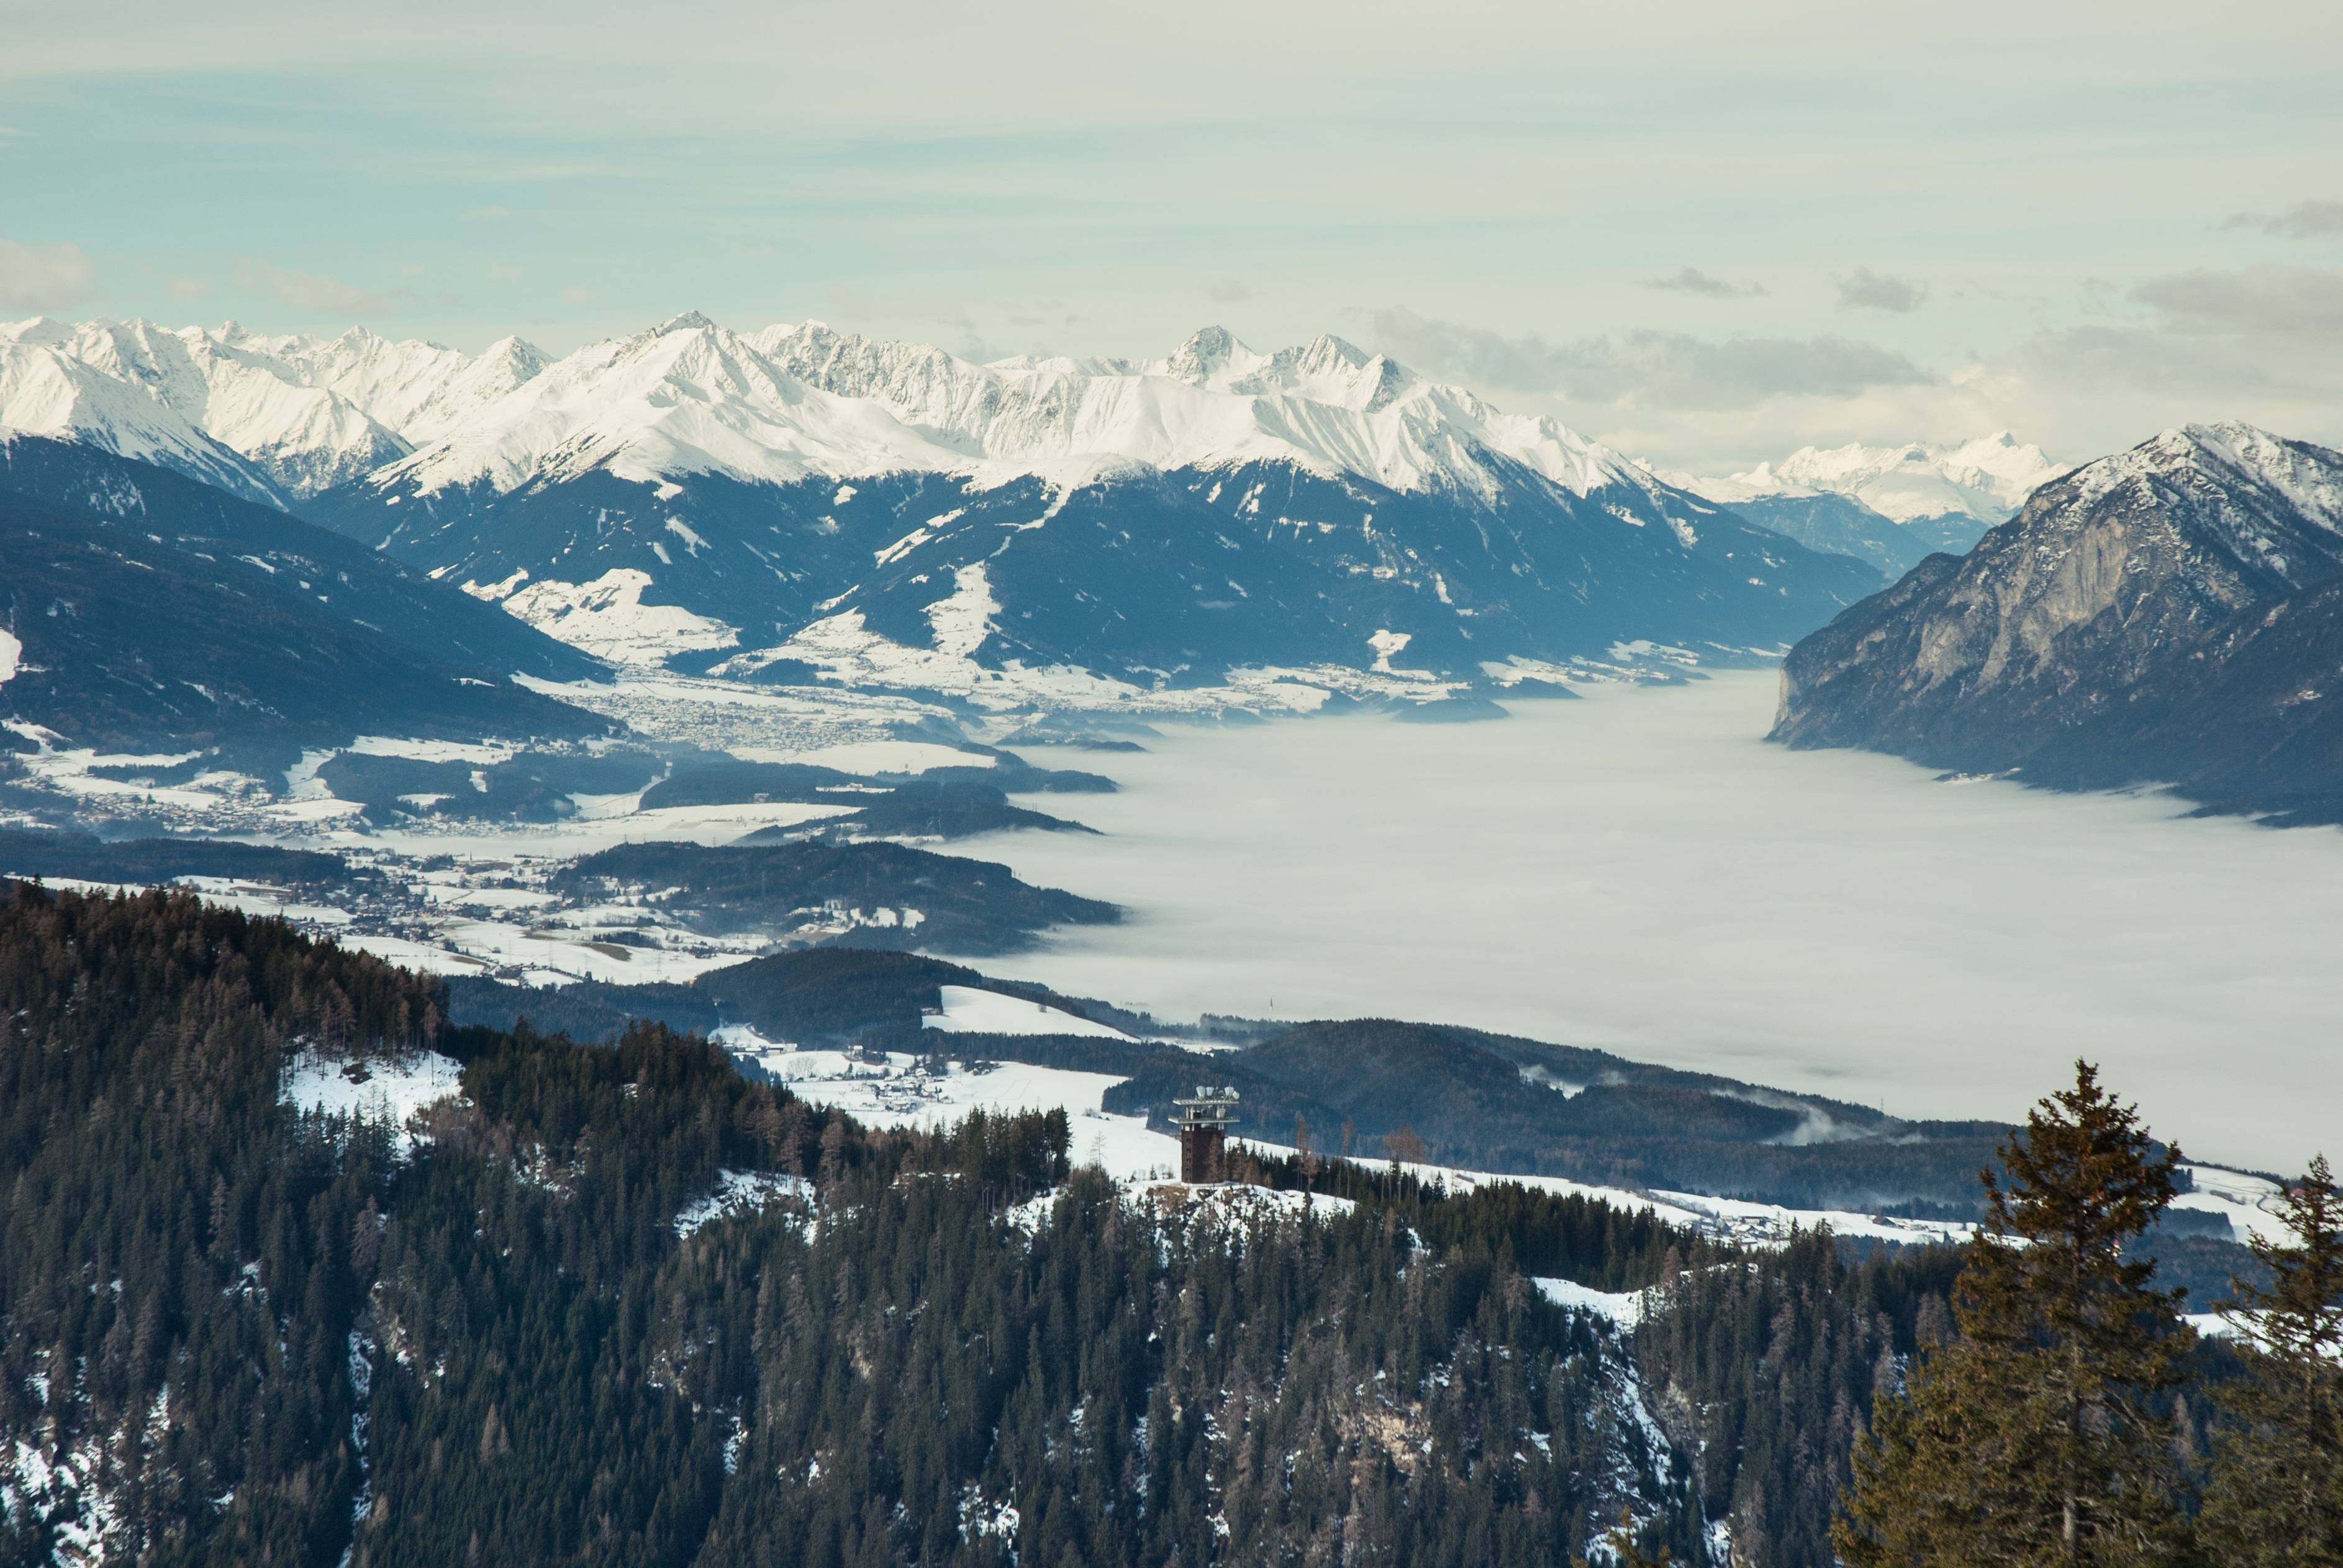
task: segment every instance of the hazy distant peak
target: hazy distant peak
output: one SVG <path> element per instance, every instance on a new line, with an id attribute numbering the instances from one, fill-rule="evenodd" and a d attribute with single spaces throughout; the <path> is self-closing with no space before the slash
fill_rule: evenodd
<path id="1" fill-rule="evenodd" d="M 1833 448 L 1804 447 L 1778 462 L 1762 462 L 1747 471 L 1720 477 L 1680 476 L 1674 481 L 1719 504 L 1733 505 L 1762 498 L 1835 494 L 1848 497 L 1899 524 L 1917 519 L 1964 517 L 1992 525 L 2006 519 L 2042 484 L 2066 471 L 2032 444 L 2021 444 L 2006 429 L 1946 447 L 1916 442 L 1877 447 L 1854 443 Z"/>

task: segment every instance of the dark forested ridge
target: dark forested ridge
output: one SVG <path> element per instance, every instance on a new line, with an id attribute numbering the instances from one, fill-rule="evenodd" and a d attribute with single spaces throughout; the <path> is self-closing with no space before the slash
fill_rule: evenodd
<path id="1" fill-rule="evenodd" d="M 1643 1545 L 1690 1563 L 1814 1563 L 1872 1401 L 1942 1325 L 1956 1258 L 1883 1251 L 1855 1264 L 1825 1235 L 1746 1252 L 1597 1201 L 1498 1184 L 1453 1191 L 1373 1163 L 1245 1157 L 1236 1188 L 1127 1188 L 1071 1164 L 1064 1111 L 971 1117 L 946 1131 L 875 1131 L 743 1077 L 707 1041 L 638 1020 L 608 1044 L 450 1023 L 439 985 L 179 893 L 90 899 L 17 887 L 0 923 L 0 1563 L 806 1564 L 1566 1563 L 1628 1507 Z M 279 1092 L 288 1066 L 395 1081 L 430 1051 L 461 1064 L 461 1091 L 397 1129 L 300 1111 Z M 886 955 L 835 952 L 821 972 L 765 969 L 762 1005 L 838 1010 Z M 1631 1335 L 1548 1299 L 1539 1279 L 1642 1294 L 1644 1325 Z"/>
<path id="2" fill-rule="evenodd" d="M 104 842 L 90 834 L 46 829 L 0 829 L 0 874 L 22 877 L 65 877 L 106 882 L 154 882 L 188 876 L 248 879 L 287 883 L 344 884 L 371 873 L 357 872 L 341 855 L 226 840 L 167 838 L 150 838 Z"/>
<path id="3" fill-rule="evenodd" d="M 1000 953 L 1030 945 L 1033 933 L 1053 924 L 1112 924 L 1121 917 L 1115 905 L 1019 881 L 1006 865 L 941 855 L 889 841 L 854 843 L 739 843 L 716 848 L 672 842 L 629 844 L 588 855 L 563 869 L 553 881 L 555 890 L 572 895 L 600 890 L 657 891 L 665 907 L 695 926 L 716 931 L 769 930 L 778 937 L 795 932 L 807 916 L 851 910 L 858 921 L 843 940 L 850 945 L 905 949 L 916 946 L 965 954 Z M 863 911 L 880 912 L 882 920 L 863 920 Z"/>

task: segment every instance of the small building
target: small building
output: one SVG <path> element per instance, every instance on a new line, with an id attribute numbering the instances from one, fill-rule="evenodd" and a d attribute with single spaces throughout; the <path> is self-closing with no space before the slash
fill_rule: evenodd
<path id="1" fill-rule="evenodd" d="M 1215 1184 L 1226 1181 L 1225 1140 L 1227 1131 L 1233 1124 L 1239 1095 L 1233 1088 L 1198 1086 L 1193 1098 L 1174 1100 L 1181 1142 L 1181 1181 L 1186 1184 Z"/>

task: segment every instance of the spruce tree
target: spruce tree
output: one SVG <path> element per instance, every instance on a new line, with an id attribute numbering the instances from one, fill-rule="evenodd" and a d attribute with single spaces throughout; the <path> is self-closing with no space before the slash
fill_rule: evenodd
<path id="1" fill-rule="evenodd" d="M 2319 1564 L 2343 1568 L 2343 1198 L 2334 1189 L 2331 1169 L 2323 1154 L 2285 1199 L 2281 1211 L 2295 1245 L 2255 1236 L 2249 1245 L 2272 1277 L 2267 1289 L 2236 1282 L 2240 1348 L 2250 1375 L 2218 1391 L 2217 1395 L 2237 1423 L 2216 1439 L 2216 1462 L 2201 1523 L 2207 1547 L 2219 1563 L 2250 1568 Z"/>
<path id="2" fill-rule="evenodd" d="M 2120 1105 L 2100 1087 L 2095 1067 L 2077 1061 L 2076 1086 L 2038 1102 L 2023 1132 L 2001 1149 L 2009 1185 L 1985 1172 L 1987 1220 L 1970 1245 L 1955 1308 L 1958 1338 L 1918 1364 L 1904 1394 L 1883 1392 L 1875 1401 L 1875 1432 L 1859 1443 L 1834 1544 L 1849 1567 L 1969 1568 L 1976 1564 L 2152 1564 L 2184 1561 L 2188 1548 L 2171 1422 L 2152 1409 L 2153 1396 L 2180 1382 L 2177 1362 L 2195 1337 L 2177 1317 L 2181 1292 L 2153 1289 L 2153 1261 L 2128 1259 L 2127 1247 L 2154 1225 L 2174 1195 L 2177 1150 L 2157 1158 L 2134 1108 Z"/>

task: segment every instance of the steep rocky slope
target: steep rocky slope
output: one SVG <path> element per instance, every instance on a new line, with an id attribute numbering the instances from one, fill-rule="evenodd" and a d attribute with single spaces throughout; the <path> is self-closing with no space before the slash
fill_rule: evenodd
<path id="1" fill-rule="evenodd" d="M 1899 753 L 1932 765 L 1988 771 L 2017 768 L 2048 784 L 2098 786 L 2161 779 L 2235 803 L 2293 789 L 2309 733 L 2342 649 L 2325 583 L 2343 574 L 2343 454 L 2235 424 L 2171 429 L 2137 448 L 2091 464 L 2038 491 L 2017 518 L 1993 531 L 1965 558 L 1936 556 L 1799 644 L 1787 660 L 1775 739 L 1797 747 L 1855 746 Z"/>

